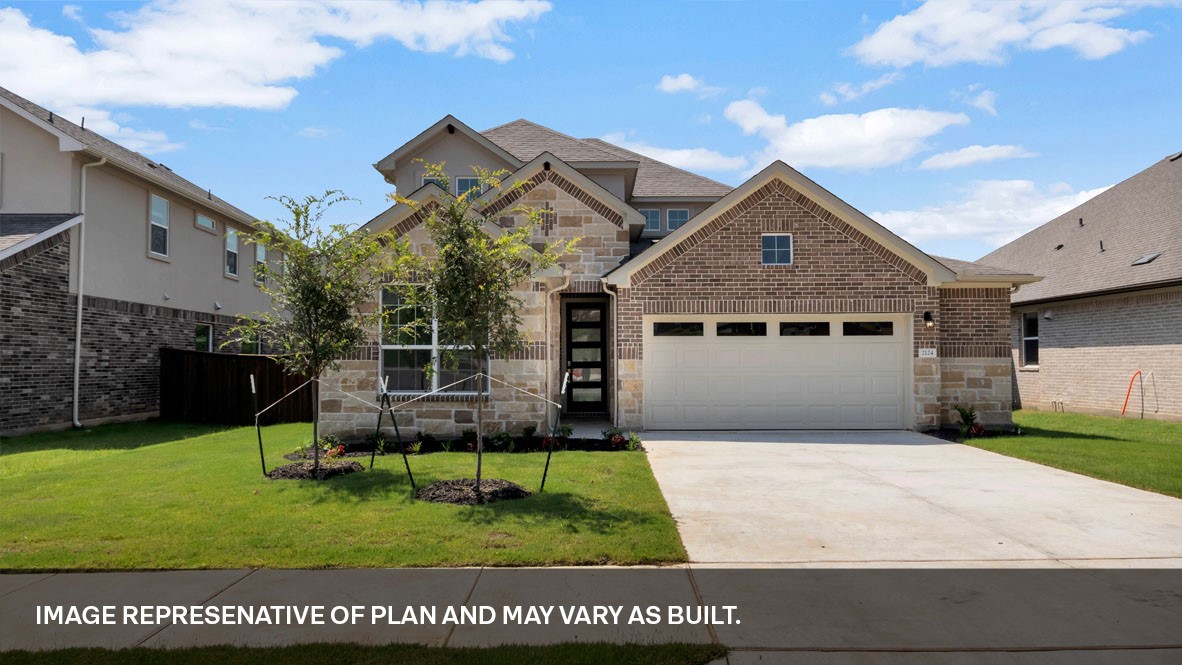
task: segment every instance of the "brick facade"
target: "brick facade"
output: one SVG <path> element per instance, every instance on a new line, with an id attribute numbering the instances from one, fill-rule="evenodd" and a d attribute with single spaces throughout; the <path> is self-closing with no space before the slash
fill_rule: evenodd
<path id="1" fill-rule="evenodd" d="M 1144 417 L 1182 421 L 1182 287 L 1130 294 L 1014 307 L 1011 322 L 1011 357 L 1014 368 L 1014 408 L 1119 415 L 1133 374 L 1140 369 L 1144 377 Z M 1024 312 L 1036 312 L 1039 316 L 1039 364 L 1037 368 L 1021 366 L 1021 319 Z M 1128 417 L 1141 417 L 1141 386 L 1135 383 L 1128 405 Z"/>
<path id="2" fill-rule="evenodd" d="M 61 234 L 40 244 L 40 251 L 26 251 L 21 262 L 9 262 L 0 274 L 0 405 L 0 433 L 9 434 L 70 426 L 72 415 L 73 362 L 77 299 L 70 291 L 70 245 L 68 234 Z M 88 296 L 84 299 L 80 413 L 83 422 L 156 416 L 159 408 L 159 347 L 193 349 L 197 322 L 213 324 L 215 350 L 226 340 L 234 318 Z"/>

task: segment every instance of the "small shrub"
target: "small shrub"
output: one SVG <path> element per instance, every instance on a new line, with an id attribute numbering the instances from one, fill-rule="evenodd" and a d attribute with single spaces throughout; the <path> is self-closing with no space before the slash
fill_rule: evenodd
<path id="1" fill-rule="evenodd" d="M 565 439 L 569 439 L 573 434 L 573 426 L 568 424 L 566 425 L 562 425 L 556 428 L 555 433 L 558 438 Z"/>
<path id="2" fill-rule="evenodd" d="M 642 448 L 640 436 L 634 432 L 629 432 L 627 436 L 627 444 L 626 449 L 629 451 L 636 451 Z"/>
<path id="3" fill-rule="evenodd" d="M 365 441 L 369 450 L 375 450 L 382 454 L 387 453 L 387 442 L 384 435 L 379 432 L 366 434 Z"/>
<path id="4" fill-rule="evenodd" d="M 490 439 L 491 449 L 495 451 L 512 452 L 515 447 L 515 442 L 512 435 L 507 432 L 502 431 L 495 435 Z"/>
<path id="5" fill-rule="evenodd" d="M 338 447 L 338 446 L 343 448 L 343 443 L 340 438 L 334 435 L 325 435 L 320 438 L 319 443 L 321 449 L 327 451 Z"/>
<path id="6" fill-rule="evenodd" d="M 455 443 L 455 439 L 444 439 L 439 442 L 439 445 L 442 451 L 448 453 L 452 452 L 453 447 Z"/>
<path id="7" fill-rule="evenodd" d="M 542 438 L 542 451 L 560 450 L 562 447 L 561 439 L 547 436 Z"/>
<path id="8" fill-rule="evenodd" d="M 622 450 L 626 448 L 628 443 L 628 439 L 620 429 L 616 428 L 601 431 L 605 441 L 614 450 Z"/>
<path id="9" fill-rule="evenodd" d="M 328 449 L 324 457 L 325 464 L 332 464 L 337 462 L 345 454 L 345 447 L 343 444 L 339 444 L 335 447 Z"/>
<path id="10" fill-rule="evenodd" d="M 523 428 L 523 434 L 524 438 L 528 440 L 532 440 L 536 435 L 537 427 L 533 425 L 530 425 Z"/>
<path id="11" fill-rule="evenodd" d="M 423 443 L 420 439 L 416 439 L 410 442 L 406 446 L 406 450 L 407 454 L 412 455 L 417 455 L 422 451 Z"/>
<path id="12" fill-rule="evenodd" d="M 439 443 L 436 437 L 429 433 L 420 432 L 416 433 L 414 443 L 418 445 L 419 450 L 429 451 L 434 450 L 439 448 Z"/>
<path id="13" fill-rule="evenodd" d="M 460 442 L 465 445 L 466 449 L 470 452 L 476 451 L 477 437 L 477 431 L 474 429 L 462 429 Z"/>
<path id="14" fill-rule="evenodd" d="M 956 404 L 955 409 L 959 416 L 961 422 L 959 427 L 961 437 L 968 438 L 972 433 L 975 426 L 980 427 L 977 423 L 977 413 L 973 407 L 963 407 Z"/>

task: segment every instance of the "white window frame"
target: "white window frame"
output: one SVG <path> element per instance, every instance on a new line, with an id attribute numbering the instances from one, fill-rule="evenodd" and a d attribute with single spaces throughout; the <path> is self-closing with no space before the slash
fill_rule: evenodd
<path id="1" fill-rule="evenodd" d="M 795 264 L 795 250 L 793 234 L 789 233 L 762 233 L 760 237 L 760 257 L 762 266 L 790 266 Z M 776 261 L 770 263 L 764 260 L 763 252 L 766 251 L 763 246 L 764 238 L 768 237 L 787 237 L 789 240 L 788 253 L 789 251 L 789 260 L 787 263 Z M 777 249 L 771 251 L 783 251 Z"/>
<path id="2" fill-rule="evenodd" d="M 1027 342 L 1033 341 L 1038 349 L 1039 343 L 1039 335 L 1037 334 L 1032 336 L 1028 335 L 1027 326 L 1028 317 L 1033 318 L 1041 329 L 1041 323 L 1038 322 L 1039 316 L 1038 311 L 1022 313 L 1020 322 L 1021 344 L 1020 353 L 1021 367 L 1026 368 L 1039 368 L 1039 362 L 1031 363 L 1027 362 Z"/>
<path id="3" fill-rule="evenodd" d="M 209 353 L 213 351 L 214 334 L 213 325 L 209 323 L 197 323 L 194 330 L 195 338 L 194 336 L 194 341 L 196 341 L 196 332 L 202 328 L 207 328 L 208 330 L 207 344 L 205 349 L 201 350 Z"/>
<path id="4" fill-rule="evenodd" d="M 223 238 L 223 253 L 222 257 L 223 265 L 223 273 L 225 277 L 233 279 L 238 279 L 241 271 L 241 259 L 239 235 L 237 230 L 227 225 Z M 231 273 L 228 258 L 232 250 L 235 256 L 235 271 Z M 231 251 L 230 244 L 231 237 L 234 241 L 234 247 Z"/>
<path id="5" fill-rule="evenodd" d="M 475 181 L 476 186 L 471 189 L 476 189 L 477 192 L 473 198 L 478 197 L 483 193 L 483 185 L 480 181 L 480 178 L 476 176 L 462 176 L 456 178 L 456 195 L 457 197 L 463 194 L 466 190 L 463 185 L 464 181 Z"/>
<path id="6" fill-rule="evenodd" d="M 669 231 L 673 231 L 687 223 L 691 217 L 689 209 L 669 209 L 665 211 L 666 222 L 666 226 Z M 678 224 L 677 227 L 673 226 L 672 213 L 679 212 L 685 213 L 686 219 Z"/>
<path id="7" fill-rule="evenodd" d="M 215 219 L 201 213 L 195 213 L 194 224 L 197 228 L 208 233 L 215 234 L 217 233 L 217 223 Z M 205 220 L 209 222 L 209 226 L 202 224 L 202 220 Z"/>
<path id="8" fill-rule="evenodd" d="M 260 264 L 266 266 L 267 258 L 267 252 L 265 244 L 261 243 L 255 243 L 254 283 L 261 285 L 264 284 L 265 280 L 262 273 L 259 269 Z"/>
<path id="9" fill-rule="evenodd" d="M 429 182 L 433 182 L 443 190 L 450 192 L 450 178 L 448 178 L 448 187 L 444 187 L 440 180 L 440 176 L 432 176 L 428 174 L 420 174 L 420 187 L 424 186 Z"/>
<path id="10" fill-rule="evenodd" d="M 440 378 L 443 369 L 441 361 L 442 351 L 449 350 L 472 350 L 471 346 L 447 345 L 440 345 L 439 339 L 438 321 L 433 317 L 431 327 L 431 344 L 418 344 L 406 345 L 385 343 L 384 327 L 385 323 L 385 316 L 381 316 L 379 322 L 379 332 L 378 377 L 384 377 L 384 358 L 386 350 L 425 350 L 431 352 L 431 361 L 433 368 L 430 379 L 430 387 L 424 391 L 386 390 L 389 395 L 421 395 L 441 389 Z M 464 391 L 448 390 L 437 394 L 444 395 L 474 396 L 478 394 L 475 390 Z M 490 393 L 490 381 L 485 377 L 485 395 Z M 385 289 L 378 296 L 379 308 L 384 308 L 382 296 Z M 488 368 L 490 359 L 486 354 L 484 366 Z"/>
<path id="11" fill-rule="evenodd" d="M 660 232 L 662 229 L 662 220 L 661 209 L 657 208 L 643 208 L 638 210 L 641 214 L 645 216 L 645 225 L 644 232 Z M 650 212 L 656 212 L 656 224 L 655 228 L 650 228 L 649 224 L 649 220 L 646 214 Z"/>
<path id="12" fill-rule="evenodd" d="M 149 193 L 148 216 L 148 253 L 150 257 L 164 258 L 168 258 L 170 254 L 171 244 L 171 236 L 169 223 L 170 209 L 171 208 L 169 199 L 154 193 Z M 152 235 L 153 227 L 158 227 L 164 229 L 165 247 L 165 252 L 161 254 L 152 250 Z M 153 217 L 153 203 L 157 200 L 162 201 L 164 205 L 164 212 L 163 223 L 158 223 Z"/>

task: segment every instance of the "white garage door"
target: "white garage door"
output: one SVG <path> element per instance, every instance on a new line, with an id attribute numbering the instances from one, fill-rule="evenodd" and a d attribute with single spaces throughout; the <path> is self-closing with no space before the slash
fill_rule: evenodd
<path id="1" fill-rule="evenodd" d="M 648 429 L 876 429 L 903 427 L 908 397 L 906 364 L 910 339 L 907 316 L 847 315 L 803 319 L 708 316 L 646 317 L 644 342 L 645 424 Z"/>

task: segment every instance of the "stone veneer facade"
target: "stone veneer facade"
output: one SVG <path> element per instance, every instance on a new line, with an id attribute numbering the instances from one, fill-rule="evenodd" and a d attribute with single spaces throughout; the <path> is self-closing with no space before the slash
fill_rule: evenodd
<path id="1" fill-rule="evenodd" d="M 9 435 L 70 426 L 72 415 L 73 365 L 77 298 L 70 290 L 70 243 L 68 231 L 48 239 L 0 262 L 0 434 Z M 196 323 L 213 324 L 215 349 L 226 340 L 234 318 L 88 296 L 84 300 L 80 419 L 87 422 L 152 417 L 159 411 L 159 347 L 193 348 Z"/>
<path id="2" fill-rule="evenodd" d="M 1014 368 L 1014 408 L 1090 413 L 1101 415 L 1120 415 L 1133 374 L 1140 369 L 1144 378 L 1144 417 L 1182 421 L 1182 332 L 1182 288 L 1175 287 L 1115 295 L 1014 306 L 1012 318 L 1012 361 Z M 1035 311 L 1039 316 L 1039 366 L 1024 367 L 1021 355 L 1022 314 Z M 1128 417 L 1141 417 L 1142 410 L 1141 386 L 1135 382 L 1128 403 Z"/>

